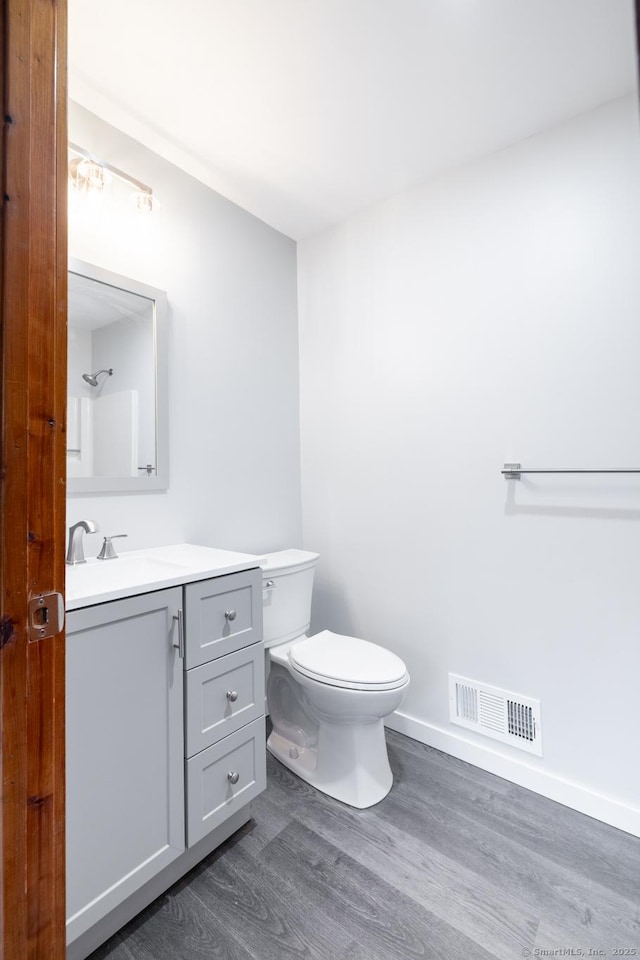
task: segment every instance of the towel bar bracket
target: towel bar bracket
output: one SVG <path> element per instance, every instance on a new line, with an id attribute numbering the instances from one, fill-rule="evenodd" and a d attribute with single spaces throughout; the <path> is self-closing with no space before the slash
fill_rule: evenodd
<path id="1" fill-rule="evenodd" d="M 502 472 L 506 480 L 513 479 L 521 479 L 521 463 L 505 463 Z"/>

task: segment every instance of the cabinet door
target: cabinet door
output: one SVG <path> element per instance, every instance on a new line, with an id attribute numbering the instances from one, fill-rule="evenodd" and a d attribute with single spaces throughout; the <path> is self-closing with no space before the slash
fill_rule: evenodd
<path id="1" fill-rule="evenodd" d="M 194 667 L 262 640 L 262 575 L 260 567 L 203 581 L 185 585 L 186 655 L 186 668 Z"/>
<path id="2" fill-rule="evenodd" d="M 176 649 L 177 637 L 173 618 L 181 604 L 180 587 L 69 612 L 67 619 L 67 942 L 71 942 L 182 853 L 185 848 L 183 754 L 183 666 Z"/>

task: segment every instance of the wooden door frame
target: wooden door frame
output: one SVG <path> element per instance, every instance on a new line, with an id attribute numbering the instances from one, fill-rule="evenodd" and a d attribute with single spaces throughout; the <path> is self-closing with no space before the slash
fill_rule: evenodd
<path id="1" fill-rule="evenodd" d="M 2 803 L 0 819 L 2 854 L 2 894 L 0 898 L 0 955 L 6 960 L 63 960 L 65 953 L 64 797 L 64 631 L 43 639 L 28 629 L 29 601 L 45 593 L 64 593 L 67 252 L 66 0 L 0 0 L 2 23 L 2 67 L 3 133 L 0 163 L 2 186 L 0 337 L 2 456 L 0 476 L 0 732 L 2 748 Z"/>

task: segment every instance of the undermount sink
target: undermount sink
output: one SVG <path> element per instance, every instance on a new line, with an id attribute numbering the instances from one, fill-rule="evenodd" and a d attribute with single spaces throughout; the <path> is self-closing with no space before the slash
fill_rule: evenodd
<path id="1" fill-rule="evenodd" d="M 89 559 L 86 563 L 68 566 L 66 580 L 66 609 L 71 610 L 136 594 L 146 593 L 176 585 L 234 572 L 252 566 L 258 566 L 265 562 L 264 557 L 184 543 L 169 546 L 122 553 L 116 558 L 107 560 Z"/>

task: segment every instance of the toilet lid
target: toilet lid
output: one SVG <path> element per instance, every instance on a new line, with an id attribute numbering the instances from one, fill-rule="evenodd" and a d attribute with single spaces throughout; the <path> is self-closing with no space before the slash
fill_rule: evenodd
<path id="1" fill-rule="evenodd" d="M 326 630 L 293 644 L 289 653 L 291 665 L 294 669 L 311 678 L 330 685 L 360 689 L 380 690 L 393 689 L 404 685 L 409 678 L 404 662 L 397 656 L 383 647 L 370 642 Z"/>

